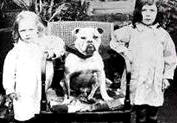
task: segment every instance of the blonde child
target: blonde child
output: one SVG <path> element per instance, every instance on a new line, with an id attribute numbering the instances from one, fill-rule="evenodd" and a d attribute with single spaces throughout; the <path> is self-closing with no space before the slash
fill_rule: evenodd
<path id="1" fill-rule="evenodd" d="M 45 28 L 41 22 L 41 20 L 35 13 L 28 11 L 23 11 L 18 14 L 14 23 L 14 27 L 13 36 L 15 42 L 14 46 L 12 50 L 10 50 L 5 59 L 3 69 L 3 86 L 5 90 L 7 95 L 8 95 L 12 98 L 13 102 L 14 112 L 14 117 L 16 121 L 28 121 L 34 118 L 35 114 L 39 114 L 40 110 L 41 92 L 41 72 L 42 62 L 44 54 L 44 52 L 48 52 L 48 59 L 52 59 L 58 55 L 54 55 L 53 51 L 47 50 L 43 50 L 46 48 L 41 48 L 42 46 L 37 42 L 45 40 L 44 36 L 45 30 Z M 50 67 L 45 71 L 50 71 L 53 69 Z M 59 54 L 63 54 L 63 48 Z M 62 42 L 62 47 L 63 45 L 62 39 L 58 39 Z"/>
<path id="2" fill-rule="evenodd" d="M 113 35 L 114 35 L 112 40 L 110 43 L 111 48 L 130 60 L 131 64 L 131 73 L 130 92 L 131 102 L 136 108 L 136 123 L 157 123 L 157 116 L 158 108 L 163 105 L 164 99 L 164 90 L 170 85 L 169 80 L 173 79 L 174 73 L 177 63 L 177 59 L 174 42 L 172 40 L 168 32 L 162 28 L 162 14 L 160 11 L 160 1 L 156 0 L 137 0 L 135 6 L 132 24 L 121 28 L 114 31 Z"/>

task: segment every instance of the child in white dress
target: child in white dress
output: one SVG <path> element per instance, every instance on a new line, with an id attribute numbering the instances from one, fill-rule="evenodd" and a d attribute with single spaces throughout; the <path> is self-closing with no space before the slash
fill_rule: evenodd
<path id="1" fill-rule="evenodd" d="M 112 40 L 110 43 L 111 48 L 126 57 L 131 61 L 131 74 L 130 91 L 131 103 L 137 107 L 136 113 L 137 117 L 137 123 L 157 123 L 157 115 L 158 107 L 162 106 L 164 101 L 164 91 L 169 85 L 169 80 L 173 79 L 174 73 L 177 63 L 177 59 L 174 42 L 172 40 L 169 34 L 166 30 L 161 27 L 162 23 L 161 21 L 163 16 L 160 13 L 160 4 L 158 0 L 137 0 L 135 7 L 133 20 L 132 24 L 121 28 L 114 31 Z"/>
<path id="2" fill-rule="evenodd" d="M 52 59 L 60 56 L 64 53 L 64 45 L 63 41 L 59 38 L 55 37 L 56 41 L 60 41 L 55 46 L 61 49 L 56 50 L 56 48 L 52 50 L 51 46 L 49 44 L 50 49 L 44 48 L 42 41 L 47 43 L 47 38 L 49 43 L 53 44 L 51 38 L 44 36 L 45 28 L 42 23 L 40 18 L 34 13 L 29 11 L 23 11 L 18 14 L 14 23 L 14 27 L 13 36 L 15 43 L 13 49 L 9 51 L 5 59 L 3 69 L 3 86 L 5 90 L 7 95 L 11 97 L 13 101 L 14 113 L 14 117 L 16 121 L 27 121 L 34 118 L 35 114 L 39 114 L 40 110 L 41 92 L 41 73 L 42 61 L 44 56 L 44 52 L 48 52 L 48 59 Z M 48 66 L 47 66 L 46 72 L 49 72 L 49 77 L 46 76 L 47 79 L 54 73 L 50 73 L 53 71 L 52 63 Z M 51 84 L 47 84 L 48 88 Z"/>

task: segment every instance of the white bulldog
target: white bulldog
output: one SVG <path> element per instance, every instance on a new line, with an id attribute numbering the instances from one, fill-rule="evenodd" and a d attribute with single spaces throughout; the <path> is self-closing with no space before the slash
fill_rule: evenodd
<path id="1" fill-rule="evenodd" d="M 72 31 L 73 35 L 75 35 L 76 39 L 74 43 L 75 51 L 74 50 L 69 53 L 65 60 L 65 78 L 64 82 L 66 86 L 65 91 L 65 98 L 67 101 L 70 97 L 71 89 L 73 86 L 77 86 L 80 91 L 82 90 L 82 86 L 90 86 L 91 89 L 87 97 L 88 100 L 92 99 L 99 86 L 102 98 L 106 101 L 111 100 L 112 98 L 108 96 L 106 89 L 106 80 L 104 68 L 104 64 L 101 56 L 98 51 L 101 44 L 101 38 L 103 31 L 101 28 L 96 28 L 88 27 L 86 28 L 77 28 Z"/>

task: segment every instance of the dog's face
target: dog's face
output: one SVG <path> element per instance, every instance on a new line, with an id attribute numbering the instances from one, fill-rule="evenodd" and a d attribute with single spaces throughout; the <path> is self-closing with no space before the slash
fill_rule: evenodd
<path id="1" fill-rule="evenodd" d="M 79 50 L 78 51 L 85 55 L 93 55 L 93 54 L 96 50 L 97 52 L 101 44 L 101 36 L 103 32 L 104 31 L 100 28 L 95 28 L 89 27 L 87 28 L 77 28 L 72 31 L 73 35 L 77 36 L 76 37 L 76 39 L 74 43 L 75 43 L 75 47 Z"/>

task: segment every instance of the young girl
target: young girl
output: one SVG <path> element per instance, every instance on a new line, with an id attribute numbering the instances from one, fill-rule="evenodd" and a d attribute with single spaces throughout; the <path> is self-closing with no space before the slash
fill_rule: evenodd
<path id="1" fill-rule="evenodd" d="M 56 56 L 54 52 L 54 51 L 50 49 L 42 48 L 42 43 L 37 43 L 40 41 L 45 41 L 46 39 L 44 35 L 45 29 L 42 23 L 41 24 L 41 20 L 35 13 L 28 11 L 23 11 L 18 14 L 14 23 L 14 27 L 13 36 L 15 42 L 14 49 L 10 50 L 6 57 L 4 62 L 3 75 L 3 86 L 6 91 L 6 94 L 10 96 L 11 97 L 13 101 L 15 120 L 20 121 L 27 121 L 31 119 L 37 114 L 40 112 L 41 89 L 41 72 L 42 62 L 44 54 L 44 52 L 48 52 L 48 58 L 51 59 L 58 56 L 62 54 L 64 49 L 59 50 L 58 54 Z M 60 47 L 58 48 L 63 48 L 63 43 L 61 39 L 58 40 L 62 42 L 62 43 Z M 50 69 L 49 70 L 49 71 L 53 70 L 51 69 L 53 68 L 45 66 Z M 48 38 L 49 42 L 51 41 L 50 38 Z M 48 69 L 45 70 L 48 71 Z"/>
<path id="2" fill-rule="evenodd" d="M 137 115 L 136 122 L 139 123 L 157 123 L 157 112 L 159 107 L 163 105 L 164 99 L 164 91 L 169 85 L 169 80 L 173 79 L 174 71 L 176 67 L 177 63 L 177 58 L 174 44 L 168 32 L 163 29 L 161 25 L 162 25 L 162 15 L 160 11 L 160 2 L 156 0 L 137 0 L 136 2 L 132 24 L 121 28 L 114 31 L 112 40 L 110 43 L 111 48 L 120 53 L 125 57 L 129 59 L 131 63 L 131 75 L 130 92 L 131 102 L 136 108 L 136 117 Z"/>

